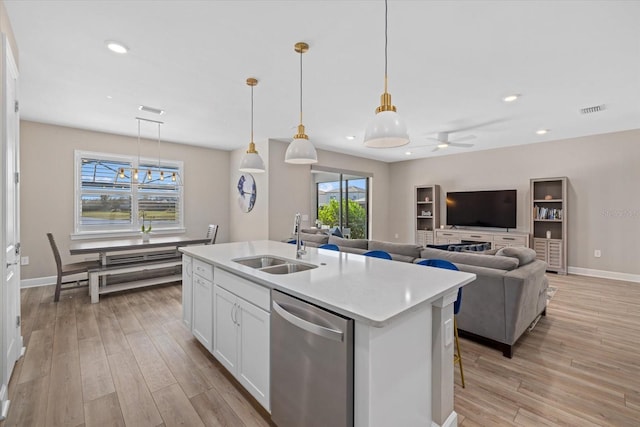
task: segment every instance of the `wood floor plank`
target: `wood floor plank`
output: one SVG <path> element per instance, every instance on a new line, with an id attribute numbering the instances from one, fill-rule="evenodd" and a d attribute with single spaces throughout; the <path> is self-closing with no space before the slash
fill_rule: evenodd
<path id="1" fill-rule="evenodd" d="M 46 426 L 56 427 L 71 426 L 78 426 L 84 423 L 84 410 L 82 400 L 82 387 L 80 369 L 79 355 L 77 351 L 63 353 L 53 357 L 50 378 L 47 406 L 47 419 Z"/>
<path id="2" fill-rule="evenodd" d="M 127 335 L 143 331 L 143 328 L 129 305 L 125 294 L 115 295 L 105 299 L 105 303 L 110 306 L 117 319 L 124 334 Z"/>
<path id="3" fill-rule="evenodd" d="M 128 342 L 144 377 L 148 387 L 152 393 L 156 391 L 164 388 L 177 382 L 171 371 L 149 337 L 144 331 L 127 335 Z"/>
<path id="4" fill-rule="evenodd" d="M 84 402 L 88 402 L 110 394 L 115 392 L 115 388 L 106 354 L 101 340 L 98 336 L 80 340 L 78 344 L 79 348 L 81 376 Z"/>
<path id="5" fill-rule="evenodd" d="M 53 342 L 54 328 L 44 329 L 36 330 L 31 333 L 31 338 L 24 357 L 25 359 L 22 366 L 19 383 L 24 383 L 49 374 L 51 370 L 53 347 Z"/>
<path id="6" fill-rule="evenodd" d="M 171 427 L 175 426 L 204 427 L 204 424 L 196 411 L 180 386 L 177 383 L 151 393 L 154 399 L 166 426 Z"/>
<path id="7" fill-rule="evenodd" d="M 148 335 L 156 335 L 165 333 L 162 327 L 163 322 L 148 303 L 146 299 L 141 294 L 146 291 L 140 291 L 125 294 L 129 305 L 133 311 L 136 317 Z"/>
<path id="8" fill-rule="evenodd" d="M 96 315 L 96 319 L 104 347 L 107 355 L 110 355 L 122 352 L 126 352 L 130 350 L 125 336 L 115 315 L 108 304 L 94 304 L 92 306 Z"/>
<path id="9" fill-rule="evenodd" d="M 3 427 L 42 426 L 46 425 L 47 404 L 49 384 L 49 376 L 45 375 L 16 385 L 16 392 L 13 397 L 7 419 Z"/>
<path id="10" fill-rule="evenodd" d="M 75 303 L 76 323 L 78 340 L 96 337 L 100 337 L 100 333 L 93 306 L 90 302 L 90 298 L 88 295 L 84 295 L 75 299 Z"/>
<path id="11" fill-rule="evenodd" d="M 108 359 L 118 397 L 119 403 L 126 425 L 139 427 L 148 426 L 158 426 L 163 421 L 138 366 L 134 356 L 130 351 L 108 355 Z"/>
<path id="12" fill-rule="evenodd" d="M 205 392 L 195 396 L 190 399 L 192 404 L 207 427 L 243 427 L 245 425 L 233 410 L 226 402 L 215 387 Z"/>
<path id="13" fill-rule="evenodd" d="M 190 398 L 207 390 L 213 386 L 198 369 L 194 369 L 193 362 L 176 342 L 169 336 L 165 334 L 159 334 L 151 337 L 156 347 L 159 351 L 169 368 L 189 399 Z"/>
<path id="14" fill-rule="evenodd" d="M 120 407 L 117 394 L 114 392 L 91 401 L 84 403 L 85 417 L 85 427 L 122 427 L 126 426 Z"/>
<path id="15" fill-rule="evenodd" d="M 56 316 L 54 337 L 53 344 L 53 353 L 54 357 L 61 354 L 72 351 L 78 352 L 78 342 L 75 313 L 72 308 L 70 311 L 66 311 Z"/>

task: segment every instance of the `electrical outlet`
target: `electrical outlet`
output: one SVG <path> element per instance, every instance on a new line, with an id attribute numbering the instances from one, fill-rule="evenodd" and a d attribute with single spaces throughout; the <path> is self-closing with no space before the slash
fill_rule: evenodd
<path id="1" fill-rule="evenodd" d="M 594 251 L 594 257 L 599 258 L 601 257 L 601 250 L 597 249 L 595 250 Z"/>
<path id="2" fill-rule="evenodd" d="M 397 233 L 396 232 L 394 236 L 396 240 L 397 239 L 399 238 L 399 234 Z"/>
<path id="3" fill-rule="evenodd" d="M 28 256 L 25 256 L 21 257 L 21 265 L 29 265 L 29 258 Z"/>

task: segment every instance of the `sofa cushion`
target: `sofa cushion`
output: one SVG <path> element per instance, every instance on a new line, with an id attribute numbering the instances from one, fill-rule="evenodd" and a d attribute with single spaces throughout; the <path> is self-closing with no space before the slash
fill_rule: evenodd
<path id="1" fill-rule="evenodd" d="M 324 244 L 328 243 L 329 239 L 329 236 L 325 234 L 313 234 L 300 231 L 300 240 L 306 243 L 312 242 L 315 243 L 320 244 Z"/>
<path id="2" fill-rule="evenodd" d="M 339 248 L 341 252 L 359 254 L 363 254 L 369 250 L 365 249 L 353 247 L 352 247 L 343 246 Z"/>
<path id="3" fill-rule="evenodd" d="M 368 240 L 364 239 L 346 239 L 332 235 L 329 236 L 328 243 L 336 245 L 340 247 L 349 247 L 367 250 L 368 248 Z"/>
<path id="4" fill-rule="evenodd" d="M 509 271 L 518 268 L 519 262 L 517 258 L 502 256 L 486 255 L 479 253 L 463 252 L 443 251 L 438 249 L 428 248 L 424 248 L 420 254 L 420 258 L 431 259 L 444 259 L 456 263 L 466 264 Z"/>
<path id="5" fill-rule="evenodd" d="M 387 242 L 380 241 L 370 240 L 368 246 L 368 250 L 381 250 L 393 255 L 393 254 L 402 255 L 406 257 L 418 258 L 420 255 L 420 251 L 422 248 L 422 246 L 414 244 L 407 244 Z M 407 261 L 406 259 L 402 259 L 403 261 Z"/>
<path id="6" fill-rule="evenodd" d="M 536 253 L 533 249 L 524 247 L 506 247 L 499 250 L 496 254 L 496 256 L 510 257 L 518 259 L 520 267 L 526 265 L 530 263 L 536 259 Z"/>

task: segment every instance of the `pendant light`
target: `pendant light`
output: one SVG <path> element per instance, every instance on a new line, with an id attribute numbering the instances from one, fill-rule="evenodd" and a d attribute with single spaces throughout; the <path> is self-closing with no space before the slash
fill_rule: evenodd
<path id="1" fill-rule="evenodd" d="M 254 109 L 253 104 L 253 88 L 258 84 L 258 80 L 254 78 L 248 78 L 245 83 L 251 87 L 251 137 L 248 149 L 242 159 L 240 164 L 239 171 L 251 173 L 261 173 L 265 172 L 265 166 L 263 160 L 255 148 L 255 144 L 253 140 L 254 133 L 253 128 L 253 115 Z"/>
<path id="2" fill-rule="evenodd" d="M 384 92 L 381 96 L 381 104 L 376 110 L 376 114 L 365 130 L 364 145 L 368 147 L 377 148 L 390 148 L 402 146 L 409 143 L 409 138 L 405 123 L 399 116 L 396 111 L 396 107 L 391 102 L 391 95 L 387 92 L 388 80 L 387 68 L 388 28 L 388 13 L 387 0 L 385 0 L 385 59 Z"/>
<path id="3" fill-rule="evenodd" d="M 317 163 L 317 154 L 313 144 L 309 141 L 308 137 L 305 133 L 305 129 L 302 123 L 302 54 L 308 51 L 309 45 L 303 42 L 299 42 L 294 45 L 294 50 L 300 54 L 300 123 L 298 126 L 298 133 L 294 136 L 293 140 L 289 145 L 286 151 L 285 158 L 285 163 L 296 164 L 308 164 Z"/>

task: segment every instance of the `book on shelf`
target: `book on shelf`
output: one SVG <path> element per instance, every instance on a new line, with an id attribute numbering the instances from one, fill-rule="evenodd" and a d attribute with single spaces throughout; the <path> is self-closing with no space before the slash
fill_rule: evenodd
<path id="1" fill-rule="evenodd" d="M 539 207 L 538 205 L 534 205 L 533 212 L 533 216 L 535 219 L 548 220 L 562 220 L 562 209 Z"/>

